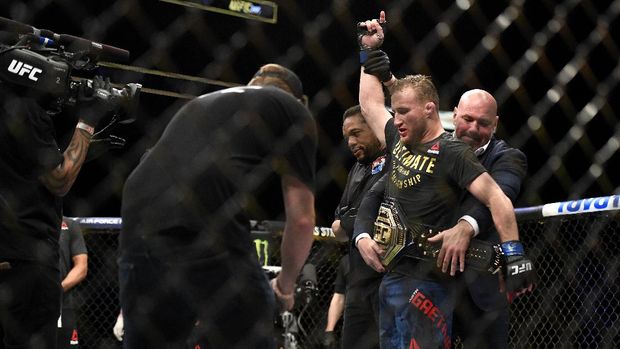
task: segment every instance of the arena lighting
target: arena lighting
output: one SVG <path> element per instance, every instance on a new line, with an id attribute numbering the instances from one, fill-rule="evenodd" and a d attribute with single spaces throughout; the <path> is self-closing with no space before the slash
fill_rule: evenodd
<path id="1" fill-rule="evenodd" d="M 273 24 L 277 23 L 277 11 L 278 7 L 276 3 L 270 1 L 258 0 L 251 1 L 243 0 L 159 0 L 161 1 L 189 7 L 191 7 L 213 12 L 255 20 Z"/>

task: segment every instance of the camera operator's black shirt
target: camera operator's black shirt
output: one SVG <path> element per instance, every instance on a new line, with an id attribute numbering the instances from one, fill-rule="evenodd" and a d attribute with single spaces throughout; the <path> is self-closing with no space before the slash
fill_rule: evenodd
<path id="1" fill-rule="evenodd" d="M 249 216 L 248 211 L 270 211 L 271 207 L 257 207 L 255 192 L 273 175 L 291 174 L 313 189 L 315 176 L 316 128 L 309 111 L 290 94 L 274 87 L 247 86 L 231 88 L 201 96 L 189 102 L 174 116 L 158 141 L 128 178 L 124 188 L 122 204 L 123 230 L 121 236 L 121 253 L 134 253 L 145 243 L 158 253 L 174 258 L 174 253 L 183 251 L 181 258 L 189 258 L 188 253 L 195 252 L 197 257 L 204 250 L 233 250 L 250 253 L 251 247 L 249 219 L 258 217 Z M 281 195 L 280 184 L 270 196 Z M 191 252 L 182 248 L 183 243 Z"/>
<path id="2" fill-rule="evenodd" d="M 37 261 L 58 269 L 58 242 L 60 231 L 62 207 L 61 198 L 54 195 L 40 182 L 39 177 L 62 163 L 63 157 L 55 141 L 54 128 L 51 119 L 33 98 L 18 95 L 0 84 L 0 260 L 20 260 Z"/>

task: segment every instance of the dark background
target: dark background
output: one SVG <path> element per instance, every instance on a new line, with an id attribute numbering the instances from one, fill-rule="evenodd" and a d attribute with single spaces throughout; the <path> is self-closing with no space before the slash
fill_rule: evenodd
<path id="1" fill-rule="evenodd" d="M 548 1 L 544 0 L 512 1 L 457 1 L 431 0 L 407 1 L 278 1 L 278 23 L 271 24 L 150 0 L 85 1 L 71 0 L 4 1 L 0 2 L 0 15 L 41 28 L 86 38 L 132 51 L 130 65 L 245 85 L 260 65 L 270 62 L 282 64 L 296 71 L 301 78 L 319 127 L 317 202 L 317 225 L 329 226 L 353 159 L 341 140 L 341 115 L 346 108 L 357 103 L 359 68 L 355 35 L 355 22 L 377 17 L 380 9 L 387 10 L 388 31 L 384 49 L 389 53 L 395 74 L 424 73 L 432 76 L 439 90 L 442 110 L 452 110 L 462 92 L 472 88 L 484 88 L 495 96 L 499 103 L 500 125 L 497 134 L 525 152 L 529 161 L 529 176 L 516 208 L 566 200 L 616 194 L 620 192 L 619 160 L 620 128 L 618 124 L 620 66 L 619 1 Z M 119 216 L 122 184 L 145 150 L 155 142 L 174 113 L 187 100 L 142 93 L 136 122 L 118 128 L 115 133 L 127 139 L 127 145 L 85 165 L 65 203 L 65 214 L 71 216 Z M 192 82 L 103 68 L 100 72 L 119 83 L 140 82 L 144 87 L 197 95 L 223 88 L 217 85 Z M 261 192 L 260 201 L 266 206 L 263 219 L 281 219 L 279 186 L 274 185 L 274 190 Z"/>

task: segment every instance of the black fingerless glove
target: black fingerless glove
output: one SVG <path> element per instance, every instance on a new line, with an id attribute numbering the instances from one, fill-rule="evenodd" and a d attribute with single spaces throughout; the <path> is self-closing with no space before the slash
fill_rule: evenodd
<path id="1" fill-rule="evenodd" d="M 116 104 L 113 101 L 112 94 L 112 90 L 109 79 L 103 80 L 102 76 L 96 76 L 89 87 L 85 82 L 79 86 L 76 102 L 76 109 L 77 117 L 89 126 L 96 127 L 100 120 L 104 118 L 110 111 L 114 110 Z"/>
<path id="2" fill-rule="evenodd" d="M 526 288 L 535 283 L 536 279 L 535 273 L 532 261 L 524 255 L 524 249 L 522 243 L 519 241 L 508 241 L 501 244 L 502 253 L 504 258 L 503 273 L 505 279 L 506 289 L 507 292 L 511 292 Z"/>
<path id="3" fill-rule="evenodd" d="M 323 338 L 322 343 L 324 349 L 335 349 L 337 348 L 336 339 L 335 335 L 333 331 L 325 331 L 324 334 Z"/>
<path id="4" fill-rule="evenodd" d="M 385 82 L 391 80 L 392 74 L 390 68 L 390 61 L 388 55 L 384 51 L 380 50 L 376 50 L 367 52 L 368 57 L 365 63 L 363 64 L 365 73 L 373 75 L 377 77 L 380 81 Z"/>
<path id="5" fill-rule="evenodd" d="M 381 41 L 378 46 L 372 48 L 367 46 L 362 43 L 362 38 L 366 35 L 370 35 L 375 33 L 375 31 L 372 32 L 368 31 L 364 23 L 359 22 L 356 27 L 357 32 L 356 34 L 358 45 L 360 52 L 360 63 L 363 64 L 367 61 L 368 57 L 368 53 L 381 47 L 383 41 L 383 37 Z M 387 28 L 387 21 L 379 24 L 382 28 L 385 35 Z"/>

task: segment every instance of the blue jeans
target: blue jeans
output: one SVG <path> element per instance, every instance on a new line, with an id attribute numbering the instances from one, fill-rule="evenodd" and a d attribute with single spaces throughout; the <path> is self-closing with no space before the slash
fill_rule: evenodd
<path id="1" fill-rule="evenodd" d="M 451 347 L 451 338 L 452 316 L 454 305 L 453 297 L 448 286 L 438 282 L 420 280 L 397 273 L 391 272 L 384 277 L 379 290 L 380 302 L 380 344 L 382 349 L 402 349 L 417 348 L 421 349 L 438 348 L 446 349 Z"/>

